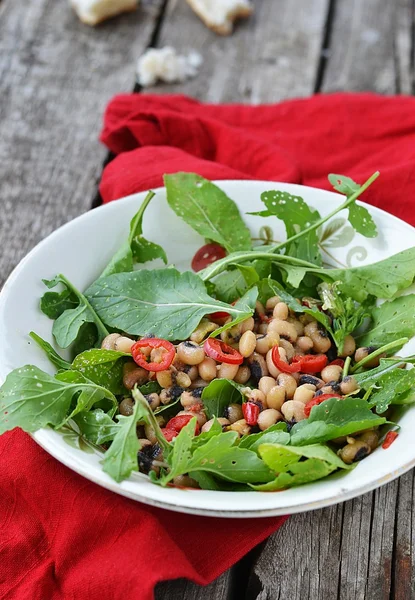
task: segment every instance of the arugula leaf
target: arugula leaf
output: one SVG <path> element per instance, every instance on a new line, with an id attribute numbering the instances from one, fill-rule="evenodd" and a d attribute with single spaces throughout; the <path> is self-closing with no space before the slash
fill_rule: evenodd
<path id="1" fill-rule="evenodd" d="M 109 333 L 102 322 L 92 308 L 85 296 L 74 287 L 61 273 L 51 280 L 43 280 L 45 284 L 48 288 L 52 288 L 60 283 L 64 285 L 72 297 L 76 297 L 78 305 L 74 308 L 68 308 L 58 316 L 53 325 L 52 332 L 58 345 L 62 348 L 66 348 L 76 340 L 82 326 L 87 322 L 95 324 L 98 334 L 98 341 L 101 342 Z M 57 304 L 62 307 L 60 300 L 62 292 L 48 292 L 41 298 L 41 310 L 48 316 L 51 314 L 57 314 L 56 309 Z"/>
<path id="2" fill-rule="evenodd" d="M 323 478 L 339 468 L 347 470 L 353 468 L 355 465 L 347 465 L 330 449 L 326 446 L 318 444 L 300 447 L 288 446 L 277 444 L 262 444 L 259 448 L 259 454 L 266 464 L 273 470 L 279 473 L 276 479 L 263 485 L 250 486 L 259 491 L 272 491 L 284 489 L 297 485 L 308 483 Z"/>
<path id="3" fill-rule="evenodd" d="M 134 263 L 144 263 L 160 258 L 167 264 L 167 257 L 162 247 L 154 243 L 147 240 L 143 237 L 143 219 L 145 211 L 150 202 L 155 195 L 151 190 L 146 196 L 140 208 L 131 221 L 130 226 L 130 231 L 128 240 L 121 246 L 102 273 L 100 277 L 105 277 L 114 273 L 127 272 L 132 272 Z"/>
<path id="4" fill-rule="evenodd" d="M 321 218 L 317 210 L 311 208 L 301 197 L 293 195 L 287 192 L 277 191 L 267 191 L 261 194 L 261 198 L 268 210 L 258 212 L 248 213 L 259 216 L 275 216 L 284 222 L 286 230 L 287 239 L 310 226 Z M 313 230 L 296 241 L 287 245 L 287 254 L 309 261 L 317 265 L 321 265 L 322 261 L 318 245 L 318 235 L 316 230 Z"/>
<path id="5" fill-rule="evenodd" d="M 367 209 L 353 201 L 348 207 L 349 213 L 348 217 L 351 224 L 356 231 L 366 237 L 372 238 L 377 236 L 377 229 L 376 225 Z M 351 178 L 340 175 L 330 174 L 328 178 L 330 182 L 336 190 L 344 194 L 349 198 L 359 192 L 361 186 L 354 182 Z"/>
<path id="6" fill-rule="evenodd" d="M 27 432 L 34 432 L 41 428 L 49 425 L 56 428 L 60 427 L 68 420 L 72 401 L 76 398 L 76 405 L 71 414 L 92 408 L 94 404 L 104 399 L 108 400 L 115 410 L 118 404 L 111 392 L 86 380 L 81 374 L 73 371 L 66 371 L 53 377 L 32 365 L 27 365 L 11 372 L 0 389 L 0 434 L 17 426 Z"/>
<path id="7" fill-rule="evenodd" d="M 221 491 L 221 486 L 219 482 L 209 473 L 202 471 L 194 471 L 189 473 L 189 476 L 193 478 L 199 485 L 201 489 L 215 491 Z"/>
<path id="8" fill-rule="evenodd" d="M 204 405 L 206 414 L 209 419 L 216 417 L 223 417 L 225 409 L 229 404 L 242 402 L 242 395 L 241 390 L 244 386 L 238 384 L 232 380 L 224 379 L 213 379 L 203 390 L 201 398 Z"/>
<path id="9" fill-rule="evenodd" d="M 215 292 L 215 297 L 221 301 L 228 303 L 231 303 L 245 294 L 248 288 L 244 275 L 241 270 L 236 269 L 232 270 L 229 270 L 222 273 L 214 280 Z"/>
<path id="10" fill-rule="evenodd" d="M 366 401 L 359 398 L 348 397 L 344 399 L 331 398 L 312 408 L 309 418 L 294 425 L 291 431 L 291 444 L 299 446 L 327 441 L 335 438 L 349 435 L 362 430 L 378 426 L 386 422 L 386 419 L 377 416 L 370 409 Z"/>
<path id="11" fill-rule="evenodd" d="M 372 346 L 383 345 L 393 340 L 405 337 L 412 338 L 415 334 L 415 294 L 413 294 L 399 297 L 389 302 L 385 302 L 372 311 L 372 323 L 369 331 L 358 338 L 360 346 Z"/>
<path id="12" fill-rule="evenodd" d="M 104 471 L 112 477 L 115 481 L 120 482 L 130 476 L 132 472 L 138 471 L 138 462 L 137 455 L 140 448 L 140 443 L 136 433 L 137 425 L 140 420 L 145 420 L 147 416 L 147 412 L 140 402 L 135 402 L 133 414 L 129 416 L 118 415 L 118 429 L 110 447 L 106 452 L 101 462 Z"/>
<path id="13" fill-rule="evenodd" d="M 415 401 L 411 393 L 415 387 L 415 367 L 408 370 L 396 369 L 389 372 L 385 373 L 377 379 L 375 388 L 370 397 L 369 404 L 376 407 L 376 412 L 379 414 L 385 413 L 390 404 L 405 404 Z"/>
<path id="14" fill-rule="evenodd" d="M 109 442 L 113 440 L 120 426 L 106 413 L 101 409 L 96 409 L 94 410 L 81 412 L 75 415 L 73 419 L 77 425 L 82 436 L 91 442 L 97 445 L 101 445 Z"/>
<path id="15" fill-rule="evenodd" d="M 162 485 L 170 481 L 176 477 L 189 471 L 188 465 L 191 460 L 191 450 L 197 422 L 196 417 L 193 417 L 185 427 L 180 431 L 179 435 L 175 438 L 172 451 L 169 457 L 170 470 L 168 474 L 160 479 Z"/>
<path id="16" fill-rule="evenodd" d="M 56 368 L 61 369 L 67 370 L 72 368 L 70 363 L 63 359 L 47 341 L 43 339 L 34 332 L 33 331 L 28 334 L 38 345 L 45 353 L 49 359 Z"/>
<path id="17" fill-rule="evenodd" d="M 122 394 L 126 391 L 123 383 L 123 368 L 126 358 L 131 358 L 130 354 L 104 349 L 90 349 L 78 355 L 74 360 L 72 364 L 72 368 L 80 372 L 93 382 L 106 388 L 116 395 Z"/>
<path id="18" fill-rule="evenodd" d="M 239 447 L 235 444 L 238 438 L 238 433 L 231 431 L 213 436 L 204 444 L 199 446 L 191 454 L 190 450 L 192 443 L 191 431 L 186 426 L 175 439 L 174 445 L 179 444 L 180 450 L 175 461 L 173 461 L 173 452 L 168 459 L 172 470 L 159 481 L 162 485 L 166 485 L 174 476 L 196 471 L 206 471 L 218 477 L 229 481 L 245 483 L 267 482 L 273 478 L 273 474 L 265 465 L 255 452 Z"/>
<path id="19" fill-rule="evenodd" d="M 70 349 L 71 356 L 74 357 L 83 352 L 96 346 L 97 342 L 97 329 L 94 323 L 90 322 L 86 322 L 80 327 L 79 332 L 77 336 Z"/>
<path id="20" fill-rule="evenodd" d="M 171 175 L 164 175 L 164 182 L 167 193 L 167 200 L 171 208 L 200 235 L 221 245 L 229 252 L 251 249 L 251 237 L 250 232 L 243 220 L 235 203 L 218 187 L 211 182 L 196 174 L 190 173 L 178 173 Z"/>
<path id="21" fill-rule="evenodd" d="M 385 374 L 397 369 L 399 365 L 403 365 L 407 360 L 404 358 L 386 358 L 380 359 L 380 364 L 378 367 L 358 373 L 355 373 L 353 376 L 357 382 L 360 388 L 367 390 L 371 388 L 374 384 L 377 384 L 378 380 Z"/>
<path id="22" fill-rule="evenodd" d="M 46 292 L 42 297 L 40 301 L 40 308 L 43 313 L 51 319 L 55 320 L 63 314 L 67 310 L 73 309 L 77 307 L 79 303 L 77 296 L 71 290 L 67 288 L 60 292 Z"/>
<path id="23" fill-rule="evenodd" d="M 131 273 L 121 273 L 97 280 L 86 292 L 88 298 L 101 319 L 109 326 L 136 335 L 153 334 L 168 340 L 182 340 L 187 338 L 197 326 L 203 316 L 216 311 L 226 311 L 236 319 L 244 320 L 253 314 L 254 307 L 247 304 L 235 306 L 225 304 L 208 296 L 204 284 L 198 276 L 191 272 L 179 273 L 176 269 L 168 268 L 151 271 L 142 270 Z"/>
<path id="24" fill-rule="evenodd" d="M 233 307 L 245 311 L 247 307 L 251 307 L 253 314 L 258 294 L 258 287 L 253 287 L 244 294 L 238 301 L 233 304 Z M 215 337 L 219 336 L 222 332 L 233 327 L 237 324 L 247 319 L 245 312 L 238 317 L 237 317 L 212 332 L 209 337 Z"/>
<path id="25" fill-rule="evenodd" d="M 239 445 L 240 448 L 246 448 L 256 452 L 261 444 L 278 444 L 285 445 L 290 442 L 290 435 L 287 431 L 287 426 L 285 422 L 280 422 L 265 430 L 255 434 L 249 434 L 241 438 Z"/>

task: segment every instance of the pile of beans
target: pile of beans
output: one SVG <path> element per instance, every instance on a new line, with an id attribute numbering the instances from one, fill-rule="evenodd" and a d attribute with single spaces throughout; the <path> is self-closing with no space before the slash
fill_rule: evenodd
<path id="1" fill-rule="evenodd" d="M 351 376 L 343 377 L 343 359 L 353 355 L 357 362 L 374 350 L 370 348 L 356 348 L 355 340 L 351 335 L 347 336 L 340 356 L 324 328 L 309 315 L 294 313 L 277 295 L 268 299 L 265 306 L 257 302 L 254 316 L 221 333 L 218 339 L 227 347 L 236 351 L 241 357 L 241 364 L 230 364 L 207 356 L 205 340 L 226 321 L 222 314 L 203 319 L 188 340 L 175 345 L 174 358 L 168 369 L 151 372 L 133 362 L 125 363 L 123 382 L 128 391 L 151 381 L 157 381 L 162 389 L 160 393 L 152 393 L 146 396 L 153 411 L 179 399 L 182 409 L 177 415 L 196 417 L 201 432 L 209 431 L 214 419 L 207 420 L 201 396 L 204 388 L 215 378 L 225 378 L 241 384 L 245 402 L 252 403 L 260 409 L 255 425 L 247 423 L 241 404 L 230 404 L 218 420 L 224 430 L 236 431 L 240 436 L 259 431 L 263 431 L 280 421 L 285 421 L 289 427 L 307 417 L 307 404 L 325 394 L 342 397 L 357 390 L 357 381 Z M 348 463 L 365 458 L 378 443 L 378 435 L 374 430 L 352 438 L 335 440 L 340 447 L 339 454 Z M 277 346 L 281 360 L 288 364 L 296 357 L 327 354 L 328 364 L 318 373 L 285 372 L 276 366 L 272 350 Z M 148 426 L 138 429 L 142 448 L 140 454 L 156 463 L 162 457 L 149 448 L 157 444 L 154 432 Z M 123 335 L 111 334 L 104 339 L 101 347 L 130 353 L 136 341 Z M 140 349 L 151 363 L 161 363 L 165 352 L 163 348 L 148 348 Z M 134 400 L 128 396 L 120 401 L 119 412 L 127 416 L 133 413 Z M 161 428 L 167 426 L 162 414 L 156 417 Z M 370 366 L 376 366 L 375 359 Z"/>

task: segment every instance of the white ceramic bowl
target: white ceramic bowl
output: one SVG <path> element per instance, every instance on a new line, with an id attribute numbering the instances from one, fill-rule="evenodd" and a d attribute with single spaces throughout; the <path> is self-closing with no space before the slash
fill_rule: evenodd
<path id="1" fill-rule="evenodd" d="M 415 427 L 415 408 L 411 408 L 401 419 L 401 435 L 387 451 L 380 448 L 359 464 L 352 472 L 277 493 L 241 492 L 223 492 L 162 488 L 149 482 L 146 476 L 136 473 L 128 480 L 118 484 L 102 471 L 100 464 L 102 456 L 69 431 L 61 433 L 45 428 L 32 436 L 49 453 L 70 468 L 94 482 L 115 492 L 145 503 L 181 512 L 224 517 L 256 517 L 287 514 L 319 508 L 352 498 L 390 481 L 415 466 L 415 447 L 412 440 Z M 29 362 L 53 374 L 53 367 L 27 335 L 32 329 L 52 343 L 52 322 L 39 311 L 39 299 L 45 290 L 42 278 L 50 279 L 58 273 L 63 273 L 82 291 L 96 278 L 128 233 L 129 221 L 143 200 L 144 194 L 136 194 L 84 214 L 57 230 L 31 251 L 21 262 L 8 279 L 0 296 L 0 380 L 4 380 L 9 371 Z M 354 265 L 375 262 L 414 245 L 414 228 L 381 210 L 368 207 L 378 226 L 379 236 L 372 240 L 353 233 L 347 224 L 325 243 L 325 258 L 329 264 L 338 265 L 337 261 Z M 182 270 L 190 268 L 190 261 L 197 249 L 205 242 L 176 216 L 167 205 L 164 189 L 160 189 L 146 212 L 144 226 L 145 237 L 163 245 L 171 262 Z M 338 194 L 298 185 L 251 181 L 222 181 L 217 184 L 236 201 L 242 213 L 263 209 L 259 196 L 264 190 L 279 189 L 301 196 L 324 216 L 343 200 Z M 267 219 L 246 215 L 245 219 L 255 238 L 263 224 L 271 225 L 275 239 L 285 239 L 283 223 L 274 217 Z M 408 355 L 415 352 L 415 343 L 413 339 L 402 352 Z"/>

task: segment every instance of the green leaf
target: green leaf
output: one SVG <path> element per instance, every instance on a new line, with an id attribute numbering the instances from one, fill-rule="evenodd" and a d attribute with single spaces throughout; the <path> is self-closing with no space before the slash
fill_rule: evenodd
<path id="1" fill-rule="evenodd" d="M 259 454 L 267 465 L 279 474 L 276 479 L 266 484 L 252 487 L 259 491 L 272 491 L 284 489 L 318 480 L 328 475 L 339 468 L 347 470 L 353 468 L 353 465 L 347 465 L 330 449 L 327 446 L 318 444 L 300 447 L 288 446 L 278 444 L 270 444 L 266 443 L 259 446 Z"/>
<path id="2" fill-rule="evenodd" d="M 246 448 L 256 452 L 261 444 L 280 444 L 285 445 L 290 442 L 290 435 L 287 431 L 287 426 L 285 422 L 280 422 L 265 430 L 255 434 L 249 434 L 241 438 L 239 445 L 240 448 Z"/>
<path id="3" fill-rule="evenodd" d="M 240 270 L 236 269 L 232 270 L 229 270 L 222 273 L 214 280 L 215 290 L 215 297 L 219 300 L 230 304 L 231 303 L 245 294 L 248 288 L 244 275 Z"/>
<path id="4" fill-rule="evenodd" d="M 329 181 L 333 187 L 335 189 L 341 193 L 349 197 L 359 191 L 361 186 L 355 182 L 350 178 L 346 176 L 335 174 L 329 174 L 328 177 Z"/>
<path id="5" fill-rule="evenodd" d="M 76 297 L 78 305 L 74 308 L 67 308 L 58 316 L 53 325 L 52 332 L 57 343 L 62 348 L 66 348 L 76 340 L 84 323 L 91 323 L 95 324 L 98 334 L 99 342 L 108 335 L 108 331 L 103 324 L 92 308 L 84 295 L 80 292 L 62 275 L 58 275 L 52 280 L 44 280 L 45 285 L 49 288 L 53 288 L 60 283 L 64 285 L 71 297 Z M 43 297 L 41 301 L 41 308 L 46 315 L 57 314 L 56 305 L 62 307 L 60 300 L 63 292 L 47 292 Z"/>
<path id="6" fill-rule="evenodd" d="M 151 271 L 141 270 L 136 272 L 115 274 L 98 280 L 86 292 L 89 300 L 100 317 L 108 326 L 136 335 L 153 334 L 168 340 L 182 340 L 188 338 L 197 326 L 203 316 L 216 311 L 225 311 L 235 318 L 245 319 L 253 314 L 253 306 L 232 306 L 216 300 L 207 295 L 205 285 L 197 275 L 191 272 L 179 273 L 176 269 L 168 268 Z"/>
<path id="7" fill-rule="evenodd" d="M 376 416 L 370 409 L 366 401 L 359 398 L 348 397 L 344 399 L 331 398 L 312 408 L 309 418 L 294 425 L 291 431 L 291 444 L 297 446 L 322 442 L 340 437 L 349 435 L 362 430 L 378 426 L 386 422 L 386 419 Z"/>
<path id="8" fill-rule="evenodd" d="M 275 216 L 284 222 L 288 239 L 296 234 L 300 231 L 305 229 L 320 219 L 318 211 L 309 207 L 305 201 L 299 196 L 295 196 L 289 193 L 276 190 L 277 191 L 267 191 L 261 194 L 261 198 L 268 210 L 250 214 L 269 217 L 270 216 Z M 321 265 L 322 261 L 318 245 L 318 235 L 316 229 L 303 236 L 297 241 L 287 245 L 287 254 L 309 261 L 317 265 Z"/>
<path id="9" fill-rule="evenodd" d="M 98 337 L 97 333 L 97 329 L 94 323 L 88 322 L 83 324 L 80 328 L 76 339 L 73 343 L 71 347 L 71 356 L 74 357 L 83 352 L 96 346 Z"/>
<path id="10" fill-rule="evenodd" d="M 131 359 L 131 355 L 111 350 L 101 349 L 90 349 L 78 355 L 73 361 L 72 368 L 80 372 L 93 382 L 108 389 L 115 395 L 120 395 L 126 391 L 123 382 L 123 368 L 126 357 Z"/>
<path id="11" fill-rule="evenodd" d="M 386 411 L 390 404 L 405 404 L 411 402 L 412 394 L 408 394 L 413 391 L 415 387 L 415 367 L 408 370 L 395 369 L 385 373 L 376 380 L 376 386 L 370 398 L 370 406 L 375 406 L 377 414 L 381 414 Z"/>
<path id="12" fill-rule="evenodd" d="M 113 440 L 120 426 L 119 424 L 115 423 L 111 417 L 101 409 L 97 409 L 85 412 L 81 412 L 74 416 L 73 419 L 76 423 L 82 436 L 91 442 L 97 445 L 101 445 L 109 442 Z"/>
<path id="13" fill-rule="evenodd" d="M 184 428 L 180 432 L 173 442 L 173 448 L 169 458 L 170 470 L 168 474 L 160 479 L 160 483 L 163 485 L 167 483 L 176 477 L 189 471 L 188 465 L 191 460 L 191 450 L 197 422 L 196 418 L 194 416 Z"/>
<path id="14" fill-rule="evenodd" d="M 240 390 L 244 387 L 231 380 L 225 379 L 213 379 L 203 390 L 201 398 L 204 405 L 206 414 L 209 419 L 215 417 L 223 417 L 225 410 L 229 404 L 242 402 L 242 394 Z"/>
<path id="15" fill-rule="evenodd" d="M 41 428 L 49 425 L 58 428 L 64 424 L 70 417 L 70 410 L 72 402 L 76 397 L 76 404 L 71 414 L 78 412 L 78 408 L 88 410 L 97 402 L 107 399 L 115 409 L 118 405 L 116 399 L 109 391 L 88 381 L 79 373 L 72 371 L 66 371 L 54 377 L 31 365 L 27 365 L 11 372 L 0 390 L 0 434 L 17 427 L 29 432 L 34 432 Z"/>
<path id="16" fill-rule="evenodd" d="M 62 369 L 66 370 L 72 368 L 70 363 L 63 359 L 47 341 L 43 339 L 34 332 L 33 331 L 29 333 L 30 336 L 38 345 L 45 353 L 54 366 L 58 369 Z"/>
<path id="17" fill-rule="evenodd" d="M 70 289 L 66 289 L 61 292 L 46 292 L 42 297 L 40 301 L 40 308 L 43 313 L 51 319 L 55 320 L 63 313 L 67 310 L 72 309 L 77 307 L 79 303 L 75 294 Z"/>
<path id="18" fill-rule="evenodd" d="M 256 302 L 258 295 L 258 291 L 257 287 L 254 287 L 249 290 L 235 303 L 233 305 L 234 308 L 244 311 L 239 317 L 235 317 L 233 320 L 212 332 L 209 337 L 215 337 L 219 336 L 222 332 L 227 330 L 233 327 L 242 321 L 246 320 L 246 307 L 250 307 L 253 313 L 255 308 Z"/>
<path id="19" fill-rule="evenodd" d="M 109 449 L 105 454 L 104 458 L 101 462 L 103 466 L 103 470 L 112 477 L 115 481 L 120 482 L 130 476 L 132 472 L 138 471 L 138 462 L 137 455 L 140 448 L 140 443 L 137 436 L 137 425 L 140 420 L 145 420 L 147 416 L 147 412 L 140 402 L 135 402 L 133 414 L 127 417 L 118 414 L 118 430 Z"/>
<path id="20" fill-rule="evenodd" d="M 415 248 L 411 248 L 394 255 L 382 261 L 369 265 L 344 269 L 332 269 L 324 271 L 324 274 L 329 276 L 334 281 L 339 281 L 341 291 L 349 295 L 356 301 L 361 302 L 367 299 L 370 294 L 377 298 L 388 299 L 392 298 L 398 291 L 405 289 L 411 285 L 415 277 Z"/>
<path id="21" fill-rule="evenodd" d="M 250 232 L 242 219 L 235 203 L 217 186 L 197 174 L 187 173 L 177 173 L 173 175 L 164 175 L 164 182 L 166 187 L 168 204 L 175 212 L 181 218 L 203 237 L 218 243 L 229 252 L 251 248 L 251 237 Z"/>
<path id="22" fill-rule="evenodd" d="M 399 358 L 394 359 L 389 357 L 388 359 L 380 359 L 380 364 L 378 367 L 368 370 L 364 371 L 361 373 L 356 373 L 353 375 L 358 384 L 360 388 L 367 390 L 371 388 L 374 384 L 377 384 L 378 380 L 385 374 L 397 369 L 399 365 L 403 365 L 406 361 L 405 357 L 401 359 Z"/>
<path id="23" fill-rule="evenodd" d="M 101 277 L 106 277 L 114 273 L 127 272 L 133 271 L 134 263 L 144 263 L 160 258 L 167 264 L 167 257 L 162 247 L 154 243 L 147 240 L 143 237 L 143 219 L 145 211 L 150 202 L 155 195 L 151 190 L 146 196 L 140 208 L 131 221 L 130 226 L 130 231 L 128 240 L 123 243 L 101 275 Z"/>
<path id="24" fill-rule="evenodd" d="M 375 223 L 368 210 L 363 206 L 356 204 L 356 202 L 352 202 L 348 208 L 349 212 L 349 221 L 355 230 L 362 235 L 369 238 L 375 238 L 378 234 L 377 228 Z"/>
<path id="25" fill-rule="evenodd" d="M 394 340 L 406 337 L 410 339 L 415 335 L 415 294 L 408 295 L 399 297 L 389 302 L 385 302 L 372 311 L 372 323 L 369 331 L 358 338 L 360 346 L 372 346 L 383 345 Z"/>

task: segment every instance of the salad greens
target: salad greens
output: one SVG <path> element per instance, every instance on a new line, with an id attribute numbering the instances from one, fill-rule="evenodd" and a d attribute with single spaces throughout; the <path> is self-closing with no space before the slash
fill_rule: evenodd
<path id="1" fill-rule="evenodd" d="M 340 236 L 345 246 L 356 232 L 371 239 L 377 235 L 376 225 L 367 209 L 356 201 L 380 174 L 375 173 L 361 186 L 346 176 L 329 174 L 329 182 L 346 198 L 324 218 L 302 198 L 277 189 L 262 193 L 263 210 L 249 213 L 269 219 L 254 241 L 235 203 L 218 186 L 194 173 L 178 173 L 164 177 L 169 208 L 209 243 L 220 244 L 224 257 L 196 272 L 180 272 L 169 263 L 164 249 L 143 236 L 143 217 L 155 193 L 149 192 L 130 223 L 129 236 L 96 280 L 82 293 L 62 274 L 44 282 L 49 289 L 40 300 L 40 310 L 53 321 L 52 331 L 57 347 L 69 350 L 63 359 L 51 344 L 32 331 L 30 336 L 58 371 L 52 376 L 29 364 L 11 372 L 0 390 L 0 434 L 17 426 L 30 433 L 49 426 L 57 430 L 68 425 L 103 452 L 102 469 L 119 483 L 148 463 L 150 480 L 161 486 L 176 485 L 189 478 L 201 488 L 212 490 L 276 491 L 319 480 L 335 472 L 345 473 L 355 466 L 337 445 L 347 438 L 349 447 L 366 430 L 377 432 L 388 423 L 389 406 L 415 403 L 415 358 L 392 357 L 415 333 L 415 294 L 406 293 L 415 278 L 415 247 L 379 262 L 357 267 L 325 268 L 321 252 Z M 313 322 L 331 343 L 323 364 L 335 359 L 343 372 L 339 381 L 317 380 L 309 407 L 292 396 L 285 399 L 296 405 L 296 418 L 286 418 L 283 405 L 272 413 L 275 422 L 261 428 L 259 417 L 250 424 L 247 405 L 260 416 L 266 397 L 257 386 L 269 362 L 255 352 L 248 357 L 238 352 L 243 325 L 250 321 L 259 338 L 274 315 L 266 302 L 275 297 L 287 306 L 289 317 L 303 333 L 306 323 Z M 198 362 L 183 363 L 183 353 L 198 348 L 199 342 L 188 342 L 200 323 L 209 324 L 208 340 L 214 352 L 213 367 L 232 366 L 232 352 L 242 358 L 237 364 L 249 369 L 246 379 L 229 376 L 202 379 Z M 103 339 L 113 335 L 132 345 L 138 336 L 148 340 L 148 354 L 125 352 L 100 347 Z M 159 339 L 174 352 L 167 367 L 145 374 L 156 365 Z M 268 224 L 275 218 L 285 223 L 286 239 L 277 243 Z M 345 347 L 351 338 L 367 350 L 363 360 L 354 360 Z M 150 270 L 146 263 L 160 258 L 166 266 Z M 225 331 L 231 342 L 226 355 L 221 352 Z M 138 375 L 131 385 L 125 379 L 127 371 Z M 244 418 L 228 421 L 230 409 Z M 303 360 L 303 353 L 294 341 L 293 351 Z M 313 371 L 297 372 L 296 386 L 304 375 Z M 305 356 L 311 361 L 322 352 Z M 166 372 L 171 383 L 164 384 Z M 313 375 L 322 375 L 322 367 Z"/>

